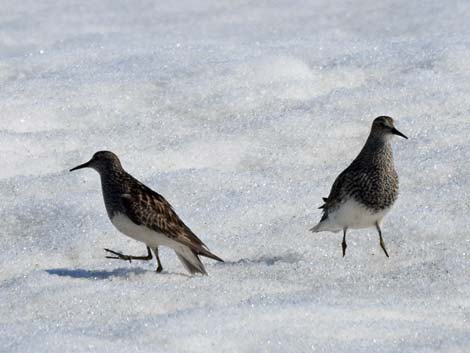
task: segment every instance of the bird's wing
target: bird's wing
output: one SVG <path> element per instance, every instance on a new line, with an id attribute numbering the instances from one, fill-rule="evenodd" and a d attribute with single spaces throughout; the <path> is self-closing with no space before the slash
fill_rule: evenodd
<path id="1" fill-rule="evenodd" d="M 222 261 L 221 259 L 209 252 L 207 246 L 186 226 L 173 209 L 169 203 L 164 197 L 142 184 L 140 182 L 128 192 L 121 195 L 121 201 L 126 213 L 135 224 L 145 226 L 155 231 L 163 234 L 173 240 L 189 247 L 198 254 Z"/>
<path id="2" fill-rule="evenodd" d="M 373 169 L 370 165 L 364 163 L 356 159 L 342 172 L 338 176 L 333 184 L 329 195 L 327 198 L 323 198 L 324 204 L 319 208 L 323 209 L 325 218 L 327 217 L 328 211 L 335 208 L 344 201 L 345 196 L 350 195 L 356 195 L 364 189 L 369 187 L 371 182 L 372 182 L 377 178 L 371 177 Z"/>
<path id="3" fill-rule="evenodd" d="M 323 209 L 324 212 L 324 216 L 327 215 L 329 209 L 333 209 L 340 203 L 341 203 L 344 196 L 344 187 L 348 177 L 350 166 L 341 172 L 335 180 L 333 184 L 328 197 L 327 198 L 323 198 L 324 204 L 318 208 Z"/>

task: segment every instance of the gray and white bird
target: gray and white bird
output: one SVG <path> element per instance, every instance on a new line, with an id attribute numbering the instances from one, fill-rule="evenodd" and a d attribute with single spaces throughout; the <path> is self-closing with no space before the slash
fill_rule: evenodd
<path id="1" fill-rule="evenodd" d="M 196 273 L 207 274 L 203 264 L 198 256 L 203 256 L 223 262 L 223 260 L 210 252 L 207 247 L 182 221 L 165 198 L 134 178 L 123 169 L 118 158 L 114 153 L 107 151 L 99 151 L 94 154 L 91 160 L 70 170 L 71 171 L 83 168 L 91 168 L 97 171 L 100 175 L 105 206 L 109 217 L 112 223 L 119 231 L 132 238 L 146 244 L 147 256 L 137 256 L 127 255 L 108 249 L 104 250 L 116 256 L 107 256 L 107 258 L 126 260 L 152 260 L 152 250 L 156 257 L 158 265 L 156 272 L 162 272 L 162 267 L 158 253 L 159 246 L 166 246 L 174 250 L 177 256 L 187 270 L 192 274 Z"/>
<path id="2" fill-rule="evenodd" d="M 397 130 L 394 126 L 394 120 L 387 116 L 378 116 L 373 122 L 369 136 L 361 151 L 348 168 L 343 171 L 336 179 L 327 198 L 323 198 L 324 204 L 320 207 L 323 211 L 322 217 L 319 223 L 310 230 L 314 232 L 328 231 L 335 232 L 343 231 L 342 251 L 345 256 L 347 246 L 346 241 L 346 233 L 348 229 L 358 229 L 376 227 L 380 240 L 380 245 L 387 257 L 389 256 L 385 247 L 381 230 L 382 220 L 390 210 L 398 196 L 399 186 L 398 176 L 395 168 L 390 140 L 394 134 L 407 139 L 405 135 Z"/>

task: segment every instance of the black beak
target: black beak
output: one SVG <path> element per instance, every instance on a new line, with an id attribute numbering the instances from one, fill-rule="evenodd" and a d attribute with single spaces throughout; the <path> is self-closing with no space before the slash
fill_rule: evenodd
<path id="1" fill-rule="evenodd" d="M 83 164 L 77 166 L 71 169 L 70 170 L 71 173 L 72 171 L 80 169 L 89 167 L 92 161 L 92 160 L 89 161 Z"/>
<path id="2" fill-rule="evenodd" d="M 402 137 L 406 139 L 408 139 L 408 137 L 399 131 L 395 128 L 392 128 L 391 131 L 391 133 Z"/>

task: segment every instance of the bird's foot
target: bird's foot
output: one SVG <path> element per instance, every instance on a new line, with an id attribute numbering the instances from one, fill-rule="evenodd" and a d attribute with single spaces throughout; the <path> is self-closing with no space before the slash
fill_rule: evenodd
<path id="1" fill-rule="evenodd" d="M 387 257 L 389 257 L 389 255 L 385 247 L 385 245 L 383 241 L 382 242 L 381 240 L 380 245 L 384 252 Z"/>
<path id="2" fill-rule="evenodd" d="M 125 255 L 121 253 L 105 248 L 104 250 L 107 252 L 111 253 L 117 256 L 106 256 L 106 258 L 113 259 L 118 259 L 128 261 L 131 263 L 132 261 L 132 257 L 129 255 Z"/>
<path id="3" fill-rule="evenodd" d="M 161 273 L 163 269 L 163 268 L 160 264 L 156 269 L 156 273 Z"/>

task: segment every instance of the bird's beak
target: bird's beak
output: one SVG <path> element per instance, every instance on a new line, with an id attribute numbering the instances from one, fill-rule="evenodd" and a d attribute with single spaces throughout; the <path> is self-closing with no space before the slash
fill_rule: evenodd
<path id="1" fill-rule="evenodd" d="M 402 137 L 406 139 L 408 139 L 408 137 L 399 131 L 395 128 L 392 128 L 391 133 Z"/>
<path id="2" fill-rule="evenodd" d="M 89 167 L 92 161 L 92 160 L 89 161 L 83 164 L 77 166 L 71 169 L 70 170 L 71 173 L 72 171 L 80 169 Z"/>

